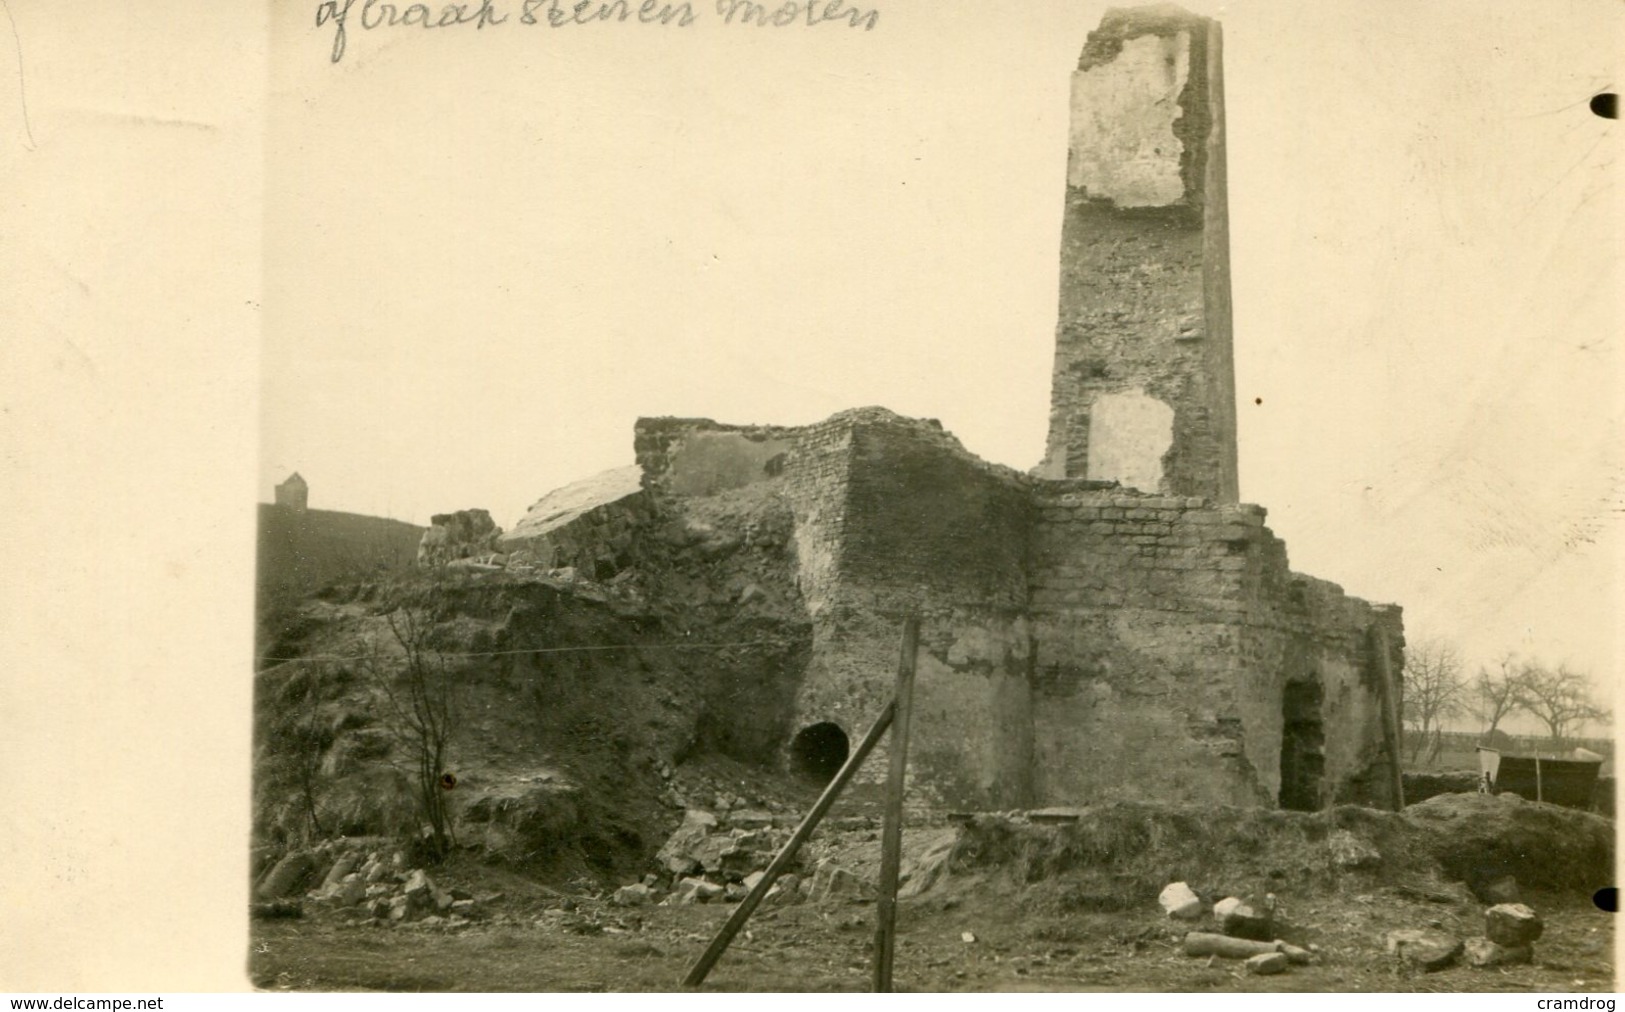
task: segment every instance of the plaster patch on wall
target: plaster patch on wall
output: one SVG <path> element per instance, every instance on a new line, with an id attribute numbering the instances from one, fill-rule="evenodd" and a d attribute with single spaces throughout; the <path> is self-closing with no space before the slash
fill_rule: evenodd
<path id="1" fill-rule="evenodd" d="M 1068 183 L 1091 197 L 1107 199 L 1122 207 L 1159 207 L 1179 203 L 1185 196 L 1180 170 L 1183 145 L 1174 132 L 1174 124 L 1181 114 L 1179 99 L 1185 88 L 1189 70 L 1190 34 L 1184 30 L 1172 36 L 1146 35 L 1125 41 L 1119 54 L 1111 62 L 1075 72 L 1072 79 L 1072 108 Z"/>
<path id="2" fill-rule="evenodd" d="M 1125 486 L 1149 493 L 1159 491 L 1163 478 L 1163 458 L 1172 444 L 1174 410 L 1164 402 L 1137 389 L 1121 393 L 1100 395 L 1090 405 L 1090 441 L 1088 447 L 1087 477 L 1091 479 L 1114 480 Z"/>

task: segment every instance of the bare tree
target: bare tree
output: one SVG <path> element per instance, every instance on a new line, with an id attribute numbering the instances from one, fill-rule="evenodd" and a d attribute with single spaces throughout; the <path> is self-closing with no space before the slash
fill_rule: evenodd
<path id="1" fill-rule="evenodd" d="M 1411 761 L 1415 762 L 1432 733 L 1436 736 L 1444 719 L 1457 713 L 1463 704 L 1466 689 L 1459 655 L 1453 646 L 1441 640 L 1429 639 L 1406 647 L 1403 721 L 1414 730 Z"/>
<path id="2" fill-rule="evenodd" d="M 1487 734 L 1497 731 L 1499 722 L 1521 707 L 1519 692 L 1526 666 L 1520 662 L 1515 655 L 1508 653 L 1499 658 L 1493 670 L 1481 666 L 1467 690 L 1466 709 L 1480 722 L 1482 733 Z"/>
<path id="3" fill-rule="evenodd" d="M 1607 712 L 1594 701 L 1590 684 L 1585 677 L 1561 664 L 1552 669 L 1532 664 L 1526 666 L 1519 681 L 1517 699 L 1519 706 L 1543 722 L 1554 740 L 1560 740 L 1589 721 L 1599 721 L 1607 718 Z"/>
<path id="4" fill-rule="evenodd" d="M 457 713 L 454 704 L 454 683 L 443 656 L 430 645 L 431 626 L 412 609 L 402 608 L 386 616 L 392 637 L 405 653 L 405 666 L 397 675 L 392 664 L 374 664 L 375 680 L 388 703 L 396 735 L 404 740 L 411 754 L 411 772 L 419 810 L 434 858 L 443 859 L 455 842 L 445 791 L 451 782 L 446 763 Z"/>

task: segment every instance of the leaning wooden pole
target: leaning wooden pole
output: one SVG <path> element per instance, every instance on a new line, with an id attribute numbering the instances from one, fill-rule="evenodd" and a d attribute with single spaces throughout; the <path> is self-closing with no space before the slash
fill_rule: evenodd
<path id="1" fill-rule="evenodd" d="M 895 715 L 891 732 L 888 779 L 886 789 L 873 968 L 873 991 L 891 992 L 895 937 L 896 901 L 901 859 L 901 838 L 907 752 L 919 629 L 918 619 L 912 616 L 905 620 L 894 697 Z"/>
<path id="2" fill-rule="evenodd" d="M 1373 624 L 1370 628 L 1370 647 L 1375 657 L 1383 716 L 1384 735 L 1390 756 L 1391 784 L 1394 811 L 1400 811 L 1405 807 L 1401 755 L 1401 726 L 1398 691 L 1393 681 L 1387 632 L 1379 625 Z"/>
<path id="3" fill-rule="evenodd" d="M 777 879 L 793 860 L 802 845 L 821 821 L 840 793 L 893 722 L 896 711 L 896 700 L 888 702 L 874 723 L 765 871 L 762 878 L 732 913 L 683 981 L 685 987 L 695 987 L 701 984 Z"/>

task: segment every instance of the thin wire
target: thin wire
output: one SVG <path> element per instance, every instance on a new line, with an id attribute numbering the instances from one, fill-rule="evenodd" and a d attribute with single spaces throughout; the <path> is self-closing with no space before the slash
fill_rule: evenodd
<path id="1" fill-rule="evenodd" d="M 716 643 L 626 644 L 546 648 L 540 647 L 492 651 L 468 651 L 464 652 L 430 651 L 442 657 L 483 657 L 528 654 L 589 652 L 633 649 L 644 650 L 677 649 L 715 649 L 769 645 L 788 645 L 797 641 L 768 639 L 764 640 Z M 261 659 L 283 663 L 364 660 L 376 658 L 377 654 L 356 655 L 307 655 L 299 657 L 266 657 Z M 270 669 L 261 669 L 258 674 Z"/>

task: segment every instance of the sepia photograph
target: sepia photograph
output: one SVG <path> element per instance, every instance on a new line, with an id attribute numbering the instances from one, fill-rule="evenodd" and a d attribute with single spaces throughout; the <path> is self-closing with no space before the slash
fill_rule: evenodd
<path id="1" fill-rule="evenodd" d="M 269 118 L 258 604 L 254 695 L 252 982 L 263 989 L 509 990 L 1610 990 L 1613 922 L 1595 898 L 1614 871 L 1610 515 L 1621 507 L 1611 362 L 1617 361 L 1617 234 L 1608 231 L 1616 121 L 1598 113 L 1615 35 L 1476 4 L 1225 7 L 1037 5 L 1020 13 L 942 4 L 488 4 L 453 20 L 344 1 L 276 10 Z"/>
<path id="2" fill-rule="evenodd" d="M 244 633 L 226 705 L 175 720 L 217 734 L 242 782 L 186 801 L 238 826 L 171 853 L 231 853 L 221 943 L 237 946 L 243 989 L 261 992 L 1519 992 L 1604 996 L 1616 991 L 1615 709 L 1621 694 L 1621 245 L 1617 105 L 1625 10 L 1600 0 L 970 4 L 921 0 L 468 0 L 275 0 L 254 24 L 266 66 L 258 108 L 256 351 L 238 356 L 242 473 L 241 574 L 220 591 Z M 7 142 L 31 158 L 56 132 L 47 82 L 14 102 Z M 38 13 L 13 0 L 19 86 Z"/>

